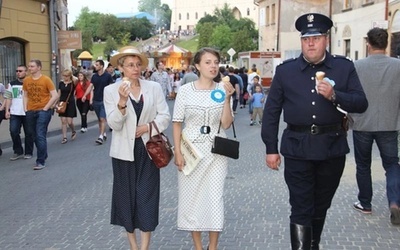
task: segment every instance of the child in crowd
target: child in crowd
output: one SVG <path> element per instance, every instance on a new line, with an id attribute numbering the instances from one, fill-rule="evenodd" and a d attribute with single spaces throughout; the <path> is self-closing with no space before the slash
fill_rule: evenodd
<path id="1" fill-rule="evenodd" d="M 253 110 L 252 97 L 255 92 L 256 94 L 255 88 L 256 86 L 260 86 L 262 90 L 262 88 L 259 82 L 260 79 L 259 76 L 255 75 L 253 79 L 251 83 L 252 84 L 248 84 L 247 90 L 249 94 L 249 103 L 248 101 L 249 107 L 249 111 L 251 122 L 250 122 L 252 125 L 253 121 Z"/>
<path id="2" fill-rule="evenodd" d="M 255 124 L 256 124 L 256 119 L 258 114 L 259 119 L 259 123 L 261 126 L 263 113 L 263 108 L 265 100 L 265 96 L 263 92 L 262 93 L 262 88 L 260 85 L 256 85 L 255 88 L 255 92 L 252 96 L 251 101 L 253 109 L 252 117 L 250 125 L 251 126 Z"/>

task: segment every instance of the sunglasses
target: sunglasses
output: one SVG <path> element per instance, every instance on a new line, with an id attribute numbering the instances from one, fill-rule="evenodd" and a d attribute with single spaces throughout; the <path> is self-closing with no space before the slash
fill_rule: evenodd
<path id="1" fill-rule="evenodd" d="M 23 72 L 23 70 L 16 70 L 17 73 Z"/>

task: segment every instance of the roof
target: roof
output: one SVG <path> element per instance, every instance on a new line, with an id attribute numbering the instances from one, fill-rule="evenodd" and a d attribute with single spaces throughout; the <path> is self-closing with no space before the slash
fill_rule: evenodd
<path id="1" fill-rule="evenodd" d="M 183 48 L 177 46 L 173 44 L 171 45 L 170 45 L 164 48 L 160 49 L 157 51 L 155 52 L 162 53 L 169 53 L 173 52 L 184 53 L 190 52 L 189 51 Z"/>
<path id="2" fill-rule="evenodd" d="M 120 19 L 124 19 L 137 18 L 139 19 L 144 17 L 145 18 L 149 20 L 150 22 L 154 22 L 155 20 L 155 18 L 151 15 L 149 13 L 143 12 L 138 12 L 134 13 L 122 13 L 116 14 L 116 17 Z"/>

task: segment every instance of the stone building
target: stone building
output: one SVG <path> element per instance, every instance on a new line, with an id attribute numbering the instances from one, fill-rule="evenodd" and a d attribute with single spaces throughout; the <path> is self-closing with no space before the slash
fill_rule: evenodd
<path id="1" fill-rule="evenodd" d="M 184 31 L 193 31 L 198 21 L 203 17 L 208 14 L 213 15 L 215 8 L 222 9 L 225 3 L 228 3 L 229 8 L 233 9 L 233 14 L 237 19 L 242 18 L 248 18 L 254 21 L 257 28 L 258 20 L 258 8 L 254 0 L 212 0 L 196 1 L 178 0 L 174 0 L 173 9 L 172 7 L 171 25 L 170 30 L 175 31 L 183 30 Z"/>

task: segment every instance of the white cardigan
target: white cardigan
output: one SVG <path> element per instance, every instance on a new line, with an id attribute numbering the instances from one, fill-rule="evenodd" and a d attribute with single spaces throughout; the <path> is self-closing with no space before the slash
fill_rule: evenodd
<path id="1" fill-rule="evenodd" d="M 152 121 L 155 121 L 160 132 L 164 131 L 168 126 L 171 118 L 168 106 L 159 83 L 140 79 L 141 90 L 144 102 L 143 109 L 139 120 L 137 123 L 137 117 L 130 99 L 128 99 L 125 116 L 121 113 L 117 106 L 120 98 L 119 96 L 118 89 L 122 82 L 122 81 L 117 82 L 108 86 L 104 90 L 104 102 L 108 125 L 112 128 L 112 138 L 110 150 L 110 155 L 111 157 L 127 161 L 134 161 L 134 156 L 133 151 L 135 142 L 136 126 L 147 124 Z M 145 145 L 149 138 L 149 133 L 144 133 L 141 137 Z M 153 128 L 152 133 L 153 135 L 157 134 L 156 130 Z"/>

